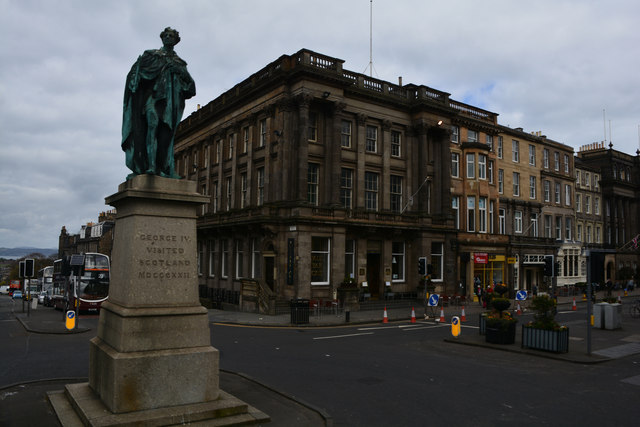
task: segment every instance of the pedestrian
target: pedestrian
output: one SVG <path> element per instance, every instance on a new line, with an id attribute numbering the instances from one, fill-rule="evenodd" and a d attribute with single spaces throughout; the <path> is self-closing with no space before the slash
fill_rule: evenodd
<path id="1" fill-rule="evenodd" d="M 537 296 L 538 290 L 538 288 L 536 284 L 534 284 L 533 287 L 533 295 L 534 297 Z"/>

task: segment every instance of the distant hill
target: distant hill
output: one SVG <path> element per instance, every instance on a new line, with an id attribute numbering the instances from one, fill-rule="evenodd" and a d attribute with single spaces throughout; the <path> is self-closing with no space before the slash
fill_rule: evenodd
<path id="1" fill-rule="evenodd" d="M 57 249 L 45 249 L 39 248 L 25 247 L 23 248 L 0 248 L 0 258 L 15 259 L 21 258 L 33 253 L 40 253 L 48 257 L 56 255 L 58 251 Z"/>

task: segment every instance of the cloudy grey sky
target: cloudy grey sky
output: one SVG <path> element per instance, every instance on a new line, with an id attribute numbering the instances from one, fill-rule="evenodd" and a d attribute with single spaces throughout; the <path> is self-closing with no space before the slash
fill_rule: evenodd
<path id="1" fill-rule="evenodd" d="M 345 69 L 368 73 L 370 0 L 109 0 L 0 0 L 1 65 L 0 70 L 0 247 L 34 246 L 55 248 L 62 225 L 72 233 L 106 209 L 103 198 L 114 193 L 128 173 L 120 146 L 123 89 L 126 75 L 137 56 L 147 49 L 161 47 L 159 34 L 167 25 L 179 29 L 182 40 L 175 50 L 186 61 L 197 86 L 197 95 L 187 103 L 184 117 L 282 55 L 306 48 L 345 60 Z M 540 131 L 552 139 L 574 147 L 601 140 L 612 138 L 615 149 L 632 154 L 638 149 L 640 117 L 640 3 L 636 0 L 544 0 L 526 1 L 500 0 L 373 0 L 373 53 L 374 77 L 393 82 L 422 84 L 450 93 L 452 98 L 498 113 L 501 124 L 531 132 Z"/>

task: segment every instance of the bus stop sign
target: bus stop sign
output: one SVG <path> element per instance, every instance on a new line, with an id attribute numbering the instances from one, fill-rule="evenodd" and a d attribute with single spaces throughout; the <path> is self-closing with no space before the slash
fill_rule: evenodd
<path id="1" fill-rule="evenodd" d="M 66 320 L 65 325 L 68 330 L 71 330 L 75 328 L 76 320 L 76 315 L 74 311 L 70 310 L 66 312 Z"/>

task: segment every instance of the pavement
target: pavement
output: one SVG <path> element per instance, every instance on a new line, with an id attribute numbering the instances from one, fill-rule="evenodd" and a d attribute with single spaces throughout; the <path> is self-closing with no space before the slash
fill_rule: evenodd
<path id="1" fill-rule="evenodd" d="M 620 295 L 623 304 L 621 329 L 609 330 L 591 327 L 590 353 L 588 353 L 588 328 L 585 313 L 576 314 L 576 318 L 565 323 L 570 329 L 569 352 L 560 354 L 521 348 L 521 334 L 516 332 L 516 343 L 508 345 L 487 344 L 478 329 L 479 315 L 483 310 L 477 302 L 464 307 L 465 322 L 458 337 L 445 338 L 445 342 L 455 345 L 469 345 L 497 351 L 508 351 L 525 355 L 554 359 L 563 362 L 586 364 L 602 363 L 635 354 L 640 354 L 640 318 L 632 318 L 627 309 L 633 301 L 640 298 L 640 290 L 636 289 L 625 297 L 621 291 L 614 292 L 613 297 Z M 440 315 L 444 314 L 445 323 L 449 326 L 452 316 L 462 317 L 463 306 L 436 307 L 427 319 L 424 307 L 407 308 L 405 303 L 402 307 L 395 307 L 395 302 L 390 302 L 382 313 L 378 310 L 321 312 L 310 310 L 307 324 L 305 315 L 302 319 L 306 323 L 292 325 L 291 313 L 272 316 L 262 314 L 210 309 L 209 316 L 211 323 L 264 327 L 309 328 L 327 328 L 383 322 L 385 314 L 389 323 L 409 323 L 414 312 L 418 323 L 431 322 L 440 323 Z M 271 425 L 286 426 L 325 426 L 334 424 L 331 416 L 321 409 L 282 393 L 243 374 L 220 370 L 220 388 L 270 415 L 272 419 Z M 56 416 L 46 397 L 46 392 L 64 389 L 65 384 L 87 382 L 87 378 L 68 378 L 64 379 L 49 379 L 0 387 L 0 426 L 60 426 Z M 66 329 L 63 315 L 60 311 L 40 306 L 29 313 L 16 313 L 16 317 L 28 332 L 39 334 L 57 334 L 96 333 L 82 324 L 82 316 L 78 323 L 79 327 L 70 331 Z M 558 297 L 558 313 L 571 312 L 574 301 L 574 297 Z M 522 314 L 514 315 L 523 323 L 532 319 L 532 313 L 526 309 L 526 302 L 521 306 Z M 582 308 L 586 303 L 581 297 L 575 297 L 575 305 Z"/>

